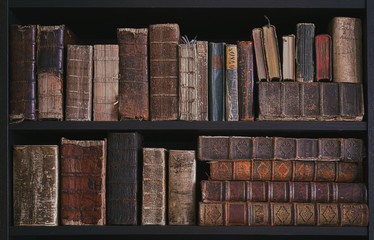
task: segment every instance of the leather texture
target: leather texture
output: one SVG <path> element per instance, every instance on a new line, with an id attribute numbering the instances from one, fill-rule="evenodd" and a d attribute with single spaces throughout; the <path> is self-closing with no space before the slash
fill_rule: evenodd
<path id="1" fill-rule="evenodd" d="M 314 49 L 315 27 L 313 23 L 298 23 L 296 26 L 296 80 L 300 82 L 314 82 Z"/>

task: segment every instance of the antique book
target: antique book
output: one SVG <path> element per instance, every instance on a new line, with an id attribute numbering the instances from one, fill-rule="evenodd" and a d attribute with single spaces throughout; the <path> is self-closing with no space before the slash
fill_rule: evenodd
<path id="1" fill-rule="evenodd" d="M 265 82 L 263 83 L 257 83 L 258 89 L 258 119 L 261 120 L 278 120 L 279 117 L 280 119 L 281 113 L 281 98 L 282 100 L 280 84 L 279 82 Z"/>
<path id="2" fill-rule="evenodd" d="M 319 83 L 320 91 L 320 119 L 323 120 L 327 121 L 338 120 L 340 112 L 339 99 L 339 88 L 338 83 L 321 83 L 320 85 Z"/>
<path id="3" fill-rule="evenodd" d="M 58 226 L 58 220 L 59 176 L 59 153 L 57 145 L 15 145 L 13 149 L 13 220 L 14 226 Z"/>
<path id="4" fill-rule="evenodd" d="M 168 225 L 196 225 L 196 215 L 195 211 L 196 199 L 196 164 L 195 151 L 187 150 L 169 150 L 169 159 L 168 166 L 169 170 L 168 187 Z"/>
<path id="5" fill-rule="evenodd" d="M 106 183 L 106 139 L 102 140 L 69 140 L 63 137 L 61 140 L 61 193 L 61 225 L 106 225 L 106 199 L 105 195 Z"/>
<path id="6" fill-rule="evenodd" d="M 332 61 L 333 65 L 333 82 L 339 82 L 362 83 L 362 29 L 361 20 L 357 18 L 345 17 L 336 17 L 331 20 L 330 25 L 330 31 L 332 38 L 332 53 L 333 57 Z"/>
<path id="7" fill-rule="evenodd" d="M 209 97 L 208 101 L 209 109 L 209 121 L 224 121 L 225 119 L 225 91 L 225 50 L 225 43 L 216 43 L 210 42 L 208 51 L 209 51 L 208 67 L 209 71 L 208 79 L 209 91 Z"/>
<path id="8" fill-rule="evenodd" d="M 179 68 L 179 119 L 189 121 L 208 121 L 208 41 L 197 41 L 196 43 L 178 44 Z"/>
<path id="9" fill-rule="evenodd" d="M 280 61 L 280 57 L 277 37 L 276 30 L 275 26 L 269 24 L 262 27 L 263 33 L 264 50 L 265 52 L 267 67 L 270 81 L 277 80 L 282 80 L 281 66 Z"/>
<path id="10" fill-rule="evenodd" d="M 208 202 L 210 203 L 199 202 L 199 226 L 230 226 L 234 225 L 241 226 L 327 226 L 368 226 L 369 213 L 367 204 L 357 203 L 282 203 L 234 202 Z"/>
<path id="11" fill-rule="evenodd" d="M 342 120 L 349 121 L 362 121 L 364 114 L 364 100 L 363 85 L 360 83 L 353 84 L 349 83 L 339 83 L 339 99 L 340 113 L 339 115 Z"/>
<path id="12" fill-rule="evenodd" d="M 283 43 L 283 64 L 282 66 L 283 80 L 290 81 L 295 81 L 295 35 L 291 34 L 282 37 Z"/>
<path id="13" fill-rule="evenodd" d="M 316 64 L 316 80 L 319 81 L 332 81 L 332 44 L 330 35 L 326 34 L 316 35 L 315 40 Z"/>
<path id="14" fill-rule="evenodd" d="M 226 49 L 225 55 L 226 57 L 226 78 L 225 76 L 226 82 L 226 91 L 225 95 L 226 103 L 226 116 L 225 121 L 238 121 L 239 119 L 238 93 L 238 67 L 237 50 L 237 46 L 233 44 L 227 44 L 225 49 Z"/>
<path id="15" fill-rule="evenodd" d="M 10 54 L 9 91 L 9 115 L 10 121 L 25 120 L 37 120 L 36 104 L 36 37 L 37 25 L 26 25 L 24 26 L 13 24 L 10 27 L 10 39 L 9 43 L 10 47 Z"/>
<path id="16" fill-rule="evenodd" d="M 281 117 L 285 119 L 289 119 L 292 120 L 296 118 L 300 117 L 301 113 L 300 106 L 300 84 L 297 82 L 283 82 L 285 83 L 281 83 L 281 99 L 280 103 L 281 107 Z"/>
<path id="17" fill-rule="evenodd" d="M 142 205 L 142 218 L 141 225 L 166 225 L 166 156 L 166 149 L 162 148 L 143 148 L 143 162 Z"/>
<path id="18" fill-rule="evenodd" d="M 63 113 L 64 99 L 65 65 L 65 51 L 66 45 L 76 43 L 75 35 L 64 25 L 57 26 L 37 26 L 37 33 L 37 88 L 38 116 L 40 120 L 63 120 L 64 112 Z"/>
<path id="19" fill-rule="evenodd" d="M 180 39 L 179 24 L 155 24 L 149 26 L 150 66 L 150 117 L 152 121 L 165 120 L 178 120 L 178 111 L 179 107 L 178 100 L 178 77 L 179 73 L 178 66 L 178 46 Z"/>
<path id="20" fill-rule="evenodd" d="M 137 29 L 133 28 L 117 28 L 117 36 L 119 47 L 119 69 L 120 73 L 119 86 L 119 115 L 121 120 L 132 119 L 149 120 L 149 99 L 148 94 L 149 90 L 148 73 L 148 29 L 146 28 Z M 156 81 L 154 77 L 161 75 L 164 77 L 169 76 L 169 72 L 162 72 L 163 70 L 156 68 L 153 73 L 152 81 Z M 157 53 L 151 61 L 152 66 L 159 63 L 152 62 L 154 60 L 159 60 L 166 57 Z M 150 54 L 155 53 L 153 47 Z M 158 79 L 165 82 L 165 79 Z M 165 89 L 161 88 L 159 90 L 163 91 Z M 163 46 L 161 43 L 158 47 Z"/>
<path id="21" fill-rule="evenodd" d="M 119 50 L 118 45 L 112 44 L 114 45 L 94 45 L 94 49 L 93 62 L 94 66 L 93 89 L 93 121 L 118 121 L 118 98 L 119 76 Z"/>
<path id="22" fill-rule="evenodd" d="M 254 65 L 253 60 L 254 56 L 253 51 L 253 41 L 237 41 L 238 61 L 238 93 L 239 115 L 239 121 L 254 121 Z"/>
<path id="23" fill-rule="evenodd" d="M 260 181 L 214 181 L 204 180 L 201 182 L 202 202 L 217 201 L 242 201 L 265 202 L 300 202 L 339 203 L 367 203 L 367 189 L 364 183 L 344 183 L 322 182 L 282 182 Z"/>
<path id="24" fill-rule="evenodd" d="M 138 195 L 138 163 L 142 147 L 142 139 L 141 135 L 135 132 L 127 132 L 125 133 L 109 133 L 108 138 L 108 154 L 107 177 L 107 223 L 113 225 L 137 225 L 138 221 L 138 207 L 137 203 Z"/>
<path id="25" fill-rule="evenodd" d="M 300 82 L 313 82 L 314 78 L 314 47 L 315 27 L 313 23 L 298 23 L 296 26 L 296 80 Z"/>
<path id="26" fill-rule="evenodd" d="M 68 45 L 67 48 L 66 90 L 65 111 L 65 121 L 92 121 L 92 86 L 93 56 L 93 47 L 89 45 Z"/>
<path id="27" fill-rule="evenodd" d="M 300 101 L 301 119 L 306 120 L 313 120 L 317 119 L 320 115 L 320 83 L 312 82 L 305 84 L 300 84 Z"/>
<path id="28" fill-rule="evenodd" d="M 258 82 L 259 81 L 269 81 L 269 74 L 268 72 L 264 46 L 263 33 L 262 28 L 256 28 L 252 30 L 252 34 L 254 49 L 256 61 Z"/>

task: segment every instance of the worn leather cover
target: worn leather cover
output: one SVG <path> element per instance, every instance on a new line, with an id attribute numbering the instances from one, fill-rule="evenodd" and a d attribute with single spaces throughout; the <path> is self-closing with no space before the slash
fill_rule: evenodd
<path id="1" fill-rule="evenodd" d="M 315 27 L 313 23 L 298 23 L 296 26 L 296 80 L 300 82 L 313 82 L 314 78 L 314 47 Z"/>
<path id="2" fill-rule="evenodd" d="M 59 153 L 57 145 L 15 145 L 13 149 L 13 220 L 14 226 L 58 226 L 58 210 L 59 166 Z"/>
<path id="3" fill-rule="evenodd" d="M 282 36 L 283 49 L 282 53 L 283 53 L 282 71 L 283 75 L 283 79 L 286 81 L 295 81 L 296 77 L 295 76 L 295 35 L 291 34 L 290 35 Z"/>
<path id="4" fill-rule="evenodd" d="M 120 76 L 119 83 L 119 114 L 121 120 L 132 119 L 149 120 L 149 99 L 148 95 L 149 91 L 148 72 L 148 29 L 146 28 L 139 29 L 131 28 L 117 28 L 117 36 L 119 47 L 119 58 L 120 56 L 119 65 Z M 154 64 L 151 60 L 152 66 Z"/>
<path id="5" fill-rule="evenodd" d="M 195 151 L 185 150 L 169 150 L 169 162 L 168 195 L 168 225 L 196 225 L 196 214 L 195 210 L 196 200 L 196 164 Z"/>
<path id="6" fill-rule="evenodd" d="M 252 30 L 252 35 L 254 47 L 255 56 L 256 60 L 257 77 L 257 81 L 269 81 L 269 75 L 267 67 L 263 37 L 263 33 L 262 28 L 256 28 Z"/>
<path id="7" fill-rule="evenodd" d="M 299 87 L 300 87 L 299 83 L 295 82 L 288 82 L 286 83 L 281 83 L 281 103 L 280 101 L 281 109 L 281 117 L 285 119 L 293 119 L 299 117 L 300 117 L 301 113 L 300 106 L 301 99 L 300 101 L 300 92 Z"/>
<path id="8" fill-rule="evenodd" d="M 162 148 L 143 148 L 143 171 L 142 194 L 142 212 L 141 216 L 142 218 L 141 225 L 166 225 L 166 153 L 166 149 Z"/>
<path id="9" fill-rule="evenodd" d="M 226 106 L 226 116 L 225 121 L 238 121 L 239 119 L 238 93 L 238 68 L 237 49 L 237 45 L 231 44 L 227 44 L 225 50 L 226 62 L 226 66 L 225 70 L 226 74 L 226 88 L 225 94 Z"/>
<path id="10" fill-rule="evenodd" d="M 61 225 L 106 225 L 106 199 L 105 195 L 106 189 L 106 139 L 102 140 L 69 140 L 62 137 L 61 145 Z"/>
<path id="11" fill-rule="evenodd" d="M 281 115 L 281 102 L 282 98 L 281 93 L 280 82 L 266 82 L 262 83 L 257 83 L 258 89 L 258 120 L 270 120 L 274 119 L 278 120 Z"/>
<path id="12" fill-rule="evenodd" d="M 339 83 L 339 87 L 340 115 L 341 119 L 347 121 L 362 121 L 364 114 L 364 100 L 363 85 L 361 84 Z"/>
<path id="13" fill-rule="evenodd" d="M 113 225 L 137 225 L 138 215 L 138 166 L 139 156 L 142 146 L 142 139 L 141 135 L 135 132 L 129 132 L 127 133 L 109 133 L 108 138 L 108 150 L 107 185 L 107 223 Z"/>
<path id="14" fill-rule="evenodd" d="M 24 26 L 13 24 L 10 27 L 10 64 L 9 98 L 10 96 L 9 105 L 10 105 L 9 114 L 10 121 L 21 120 L 37 120 L 36 105 L 36 37 L 37 25 L 26 25 Z"/>
<path id="15" fill-rule="evenodd" d="M 316 80 L 319 81 L 332 81 L 332 44 L 330 35 L 326 34 L 320 34 L 315 37 L 315 41 L 316 61 Z"/>
<path id="16" fill-rule="evenodd" d="M 320 85 L 320 99 L 321 97 L 320 104 L 321 104 L 320 109 L 320 114 L 321 120 L 328 120 L 326 121 L 337 120 L 339 117 L 340 112 L 339 99 L 339 87 L 337 83 L 323 83 L 321 84 Z"/>
<path id="17" fill-rule="evenodd" d="M 269 76 L 270 81 L 277 80 L 282 80 L 281 64 L 277 37 L 276 30 L 275 26 L 270 24 L 262 27 L 263 35 L 264 52 L 265 52 L 267 68 Z"/>
<path id="18" fill-rule="evenodd" d="M 178 78 L 179 74 L 178 65 L 178 45 L 180 41 L 180 33 L 178 24 L 154 24 L 149 27 L 150 62 L 150 117 L 152 121 L 165 120 L 178 120 L 178 114 L 179 104 L 178 101 Z"/>
<path id="19" fill-rule="evenodd" d="M 305 84 L 300 84 L 300 101 L 301 119 L 308 121 L 309 120 L 315 120 L 319 118 L 320 114 L 320 106 L 321 102 L 320 95 L 320 83 L 312 82 Z"/>

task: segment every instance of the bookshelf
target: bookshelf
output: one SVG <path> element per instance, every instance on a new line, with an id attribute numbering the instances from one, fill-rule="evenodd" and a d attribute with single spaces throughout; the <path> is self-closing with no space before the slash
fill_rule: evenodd
<path id="1" fill-rule="evenodd" d="M 374 39 L 374 1 L 365 0 L 217 0 L 63 0 L 0 0 L 0 164 L 0 239 L 62 239 L 68 237 L 72 239 L 121 239 L 125 238 L 148 239 L 202 238 L 227 239 L 310 239 L 374 239 L 374 174 L 368 174 L 374 172 L 374 68 L 370 67 L 374 65 L 374 49 L 369 45 Z M 363 122 L 187 122 L 180 121 L 160 122 L 139 121 L 119 122 L 25 122 L 18 124 L 9 124 L 8 119 L 9 40 L 8 28 L 11 23 L 23 24 L 34 23 L 45 25 L 65 24 L 79 36 L 82 44 L 109 43 L 116 43 L 116 27 L 146 27 L 150 24 L 173 22 L 180 24 L 181 33 L 193 37 L 197 35 L 198 40 L 234 42 L 238 40 L 249 40 L 251 29 L 267 24 L 263 15 L 267 15 L 277 28 L 278 37 L 295 31 L 296 22 L 312 22 L 316 24 L 316 34 L 324 33 L 331 18 L 335 16 L 349 16 L 361 18 L 363 23 L 363 72 L 365 99 L 365 116 Z M 367 168 L 365 168 L 365 178 L 368 188 L 368 201 L 370 214 L 369 227 L 210 227 L 188 226 L 101 226 L 14 227 L 12 221 L 12 145 L 17 144 L 59 144 L 60 137 L 100 139 L 115 131 L 138 131 L 143 134 L 146 147 L 164 147 L 170 149 L 196 149 L 198 135 L 282 136 L 289 137 L 362 137 L 367 143 Z M 205 178 L 206 164 L 197 162 L 197 182 Z M 197 187 L 197 200 L 201 198 Z"/>

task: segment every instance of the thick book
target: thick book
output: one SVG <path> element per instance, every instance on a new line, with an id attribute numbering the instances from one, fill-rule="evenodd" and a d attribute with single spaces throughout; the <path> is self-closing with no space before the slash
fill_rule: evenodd
<path id="1" fill-rule="evenodd" d="M 334 83 L 328 82 L 330 83 L 321 83 L 319 84 L 320 90 L 320 119 L 325 121 L 329 121 L 338 120 L 339 118 L 340 108 L 339 103 L 339 88 L 338 83 Z"/>
<path id="2" fill-rule="evenodd" d="M 61 191 L 61 225 L 106 225 L 106 199 L 105 195 L 106 191 L 106 140 L 69 140 L 62 137 L 61 144 Z"/>
<path id="3" fill-rule="evenodd" d="M 300 104 L 300 84 L 297 82 L 283 82 L 280 84 L 281 90 L 281 99 L 280 103 L 281 113 L 281 118 L 285 120 L 292 120 L 296 118 L 300 117 L 301 113 Z"/>
<path id="4" fill-rule="evenodd" d="M 340 113 L 339 115 L 341 120 L 348 121 L 362 121 L 364 114 L 364 101 L 363 84 L 340 83 L 339 84 L 339 99 Z"/>
<path id="5" fill-rule="evenodd" d="M 304 84 L 300 84 L 300 103 L 301 119 L 305 120 L 306 121 L 310 121 L 318 119 L 320 116 L 320 90 L 319 92 L 320 87 L 320 83 L 314 82 L 309 82 L 311 83 Z"/>
<path id="6" fill-rule="evenodd" d="M 234 225 L 241 226 L 368 226 L 369 212 L 367 204 L 353 203 L 278 203 L 240 202 L 211 202 L 209 203 L 199 202 L 199 226 L 230 226 Z"/>
<path id="7" fill-rule="evenodd" d="M 119 52 L 118 45 L 94 45 L 93 66 L 94 64 L 93 87 L 93 121 L 118 121 L 118 98 L 119 76 Z"/>
<path id="8" fill-rule="evenodd" d="M 256 61 L 257 76 L 257 80 L 260 81 L 269 81 L 269 76 L 266 59 L 264 44 L 262 28 L 256 28 L 252 30 L 252 34 L 254 49 Z"/>
<path id="9" fill-rule="evenodd" d="M 108 138 L 108 154 L 107 177 L 107 223 L 113 225 L 137 225 L 138 221 L 138 164 L 141 152 L 142 144 L 142 139 L 141 135 L 135 132 L 129 132 L 127 133 L 109 133 Z"/>
<path id="10" fill-rule="evenodd" d="M 279 119 L 281 115 L 281 99 L 283 99 L 281 92 L 280 83 L 278 82 L 266 82 L 262 83 L 257 83 L 258 89 L 258 120 L 279 120 Z"/>
<path id="11" fill-rule="evenodd" d="M 313 82 L 314 78 L 314 45 L 315 31 L 315 27 L 313 23 L 298 23 L 296 26 L 296 80 L 300 82 Z"/>
<path id="12" fill-rule="evenodd" d="M 15 145 L 13 149 L 13 220 L 14 226 L 58 226 L 58 220 L 59 176 L 59 153 L 57 145 Z"/>
<path id="13" fill-rule="evenodd" d="M 64 97 L 65 67 L 66 46 L 69 44 L 76 44 L 76 36 L 64 25 L 57 26 L 37 26 L 37 89 L 38 115 L 40 120 L 63 120 L 64 112 Z"/>
<path id="14" fill-rule="evenodd" d="M 137 29 L 133 28 L 117 28 L 117 36 L 119 47 L 119 69 L 120 73 L 119 86 L 119 114 L 121 120 L 132 119 L 149 120 L 149 92 L 148 69 L 148 29 L 146 28 Z M 156 69 L 153 76 L 157 76 L 157 73 L 162 74 L 164 72 L 157 72 L 160 69 Z M 164 56 L 157 55 L 155 60 L 160 60 Z M 155 63 L 151 61 L 153 67 Z M 155 50 L 151 50 L 152 54 Z M 153 82 L 155 80 L 151 78 Z"/>
<path id="15" fill-rule="evenodd" d="M 282 36 L 283 50 L 283 62 L 282 66 L 283 80 L 288 81 L 295 81 L 296 77 L 295 76 L 295 35 L 291 34 L 290 35 Z"/>
<path id="16" fill-rule="evenodd" d="M 92 89 L 93 55 L 93 47 L 89 45 L 68 45 L 67 48 L 66 90 L 65 113 L 65 121 L 92 121 Z"/>
<path id="17" fill-rule="evenodd" d="M 168 167 L 169 171 L 168 190 L 168 225 L 196 225 L 196 214 L 195 210 L 196 202 L 196 164 L 195 151 L 187 150 L 169 150 L 169 158 Z"/>
<path id="18" fill-rule="evenodd" d="M 270 81 L 277 80 L 282 80 L 281 64 L 277 37 L 275 25 L 269 25 L 262 26 L 263 34 L 264 50 L 266 58 L 266 62 Z"/>
<path id="19" fill-rule="evenodd" d="M 226 74 L 226 87 L 225 85 L 226 90 L 225 94 L 226 106 L 226 116 L 225 121 L 238 121 L 239 119 L 238 93 L 238 66 L 237 49 L 237 45 L 231 44 L 227 44 L 225 50 L 226 50 L 225 54 L 226 58 L 226 66 L 225 70 Z"/>
<path id="20" fill-rule="evenodd" d="M 315 40 L 316 64 L 316 81 L 332 81 L 332 44 L 330 35 L 326 34 L 316 35 Z"/>
<path id="21" fill-rule="evenodd" d="M 36 39 L 37 25 L 26 25 L 24 26 L 13 24 L 10 27 L 10 56 L 9 93 L 9 106 L 10 104 L 9 113 L 9 117 L 10 121 L 27 120 L 37 120 L 36 104 L 37 106 L 36 97 Z"/>
<path id="22" fill-rule="evenodd" d="M 179 74 L 178 65 L 178 45 L 180 41 L 180 33 L 178 24 L 156 24 L 149 26 L 150 66 L 150 119 L 154 121 L 165 120 L 177 120 L 179 107 L 178 100 L 178 78 Z"/>
<path id="23" fill-rule="evenodd" d="M 163 148 L 143 148 L 143 165 L 142 200 L 142 212 L 141 216 L 142 218 L 141 225 L 159 225 L 163 226 L 166 225 L 166 154 L 167 150 Z"/>

